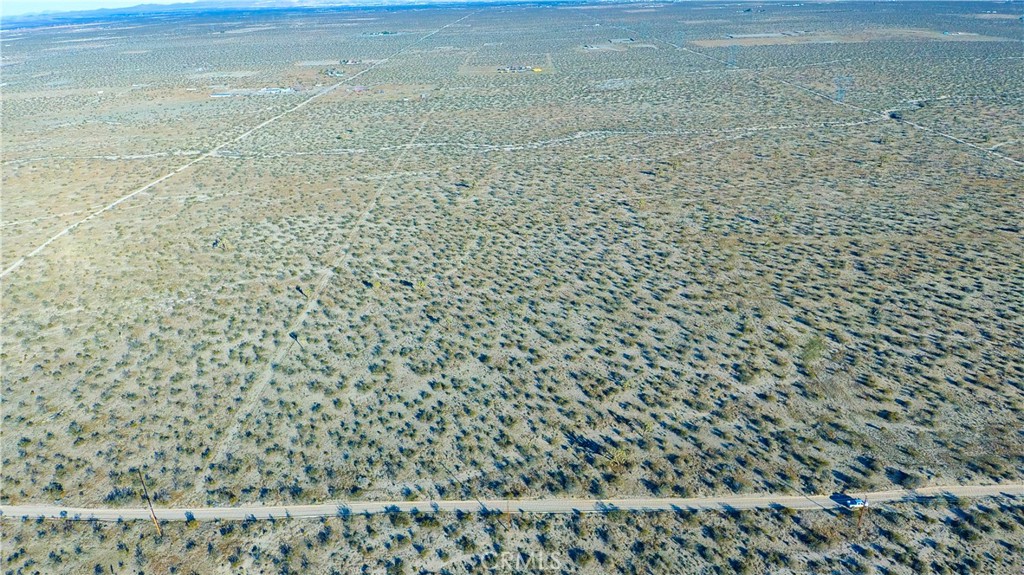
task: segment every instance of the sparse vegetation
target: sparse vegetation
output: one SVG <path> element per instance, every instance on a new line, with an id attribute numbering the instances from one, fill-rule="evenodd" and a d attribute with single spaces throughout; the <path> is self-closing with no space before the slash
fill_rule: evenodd
<path id="1" fill-rule="evenodd" d="M 1024 477 L 1024 439 L 1019 432 L 1024 394 L 1021 228 L 1023 75 L 1018 21 L 976 17 L 988 4 L 891 4 L 855 10 L 842 5 L 771 5 L 743 14 L 733 5 L 581 6 L 265 12 L 172 16 L 121 32 L 110 22 L 4 30 L 2 269 L 27 258 L 2 280 L 2 503 L 129 506 L 143 505 L 140 468 L 155 504 L 178 507 L 377 499 L 693 496 L 724 493 L 822 492 L 1016 481 Z M 1000 570 L 1018 564 L 1020 507 L 969 507 L 973 521 L 945 509 L 880 511 L 863 535 L 844 516 L 762 513 L 704 519 L 681 514 L 516 518 L 507 532 L 496 517 L 394 514 L 269 525 L 181 523 L 159 540 L 139 524 L 2 523 L 5 568 L 13 572 L 167 571 L 185 556 L 211 568 L 310 571 L 304 564 L 340 560 L 339 572 L 477 571 L 497 565 L 504 550 L 563 552 L 563 567 L 584 572 L 694 572 L 712 564 L 737 572 Z M 840 41 L 747 41 L 730 57 L 726 34 L 773 34 L 781 29 L 831 30 Z M 829 99 L 839 76 L 854 78 L 842 106 Z M 985 36 L 984 41 L 935 33 L 951 26 Z M 33 250 L 71 225 L 73 229 L 33 255 Z"/>

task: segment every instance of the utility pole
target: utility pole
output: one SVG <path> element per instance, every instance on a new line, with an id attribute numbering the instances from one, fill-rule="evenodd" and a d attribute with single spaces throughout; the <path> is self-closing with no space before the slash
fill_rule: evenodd
<path id="1" fill-rule="evenodd" d="M 858 519 L 857 524 L 857 529 L 858 535 L 862 534 L 862 523 L 865 512 L 866 513 L 868 505 L 867 499 L 865 499 L 865 505 L 861 507 L 857 510 L 857 515 Z"/>
<path id="2" fill-rule="evenodd" d="M 161 527 L 155 513 L 149 493 L 140 467 L 137 470 L 148 505 L 152 520 L 159 536 L 163 536 Z"/>

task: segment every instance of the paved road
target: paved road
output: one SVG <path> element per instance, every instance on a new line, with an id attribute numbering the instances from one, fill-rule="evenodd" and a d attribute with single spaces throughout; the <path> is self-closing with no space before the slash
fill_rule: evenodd
<path id="1" fill-rule="evenodd" d="M 314 505 L 256 506 L 197 508 L 155 508 L 155 514 L 160 520 L 184 521 L 188 512 L 199 521 L 286 518 L 316 518 L 344 514 L 383 513 L 396 509 L 403 512 L 418 511 L 479 512 L 483 510 L 514 513 L 587 513 L 613 510 L 646 511 L 666 511 L 676 509 L 752 509 L 782 507 L 798 510 L 834 509 L 842 507 L 828 496 L 756 495 L 691 498 L 641 498 L 596 500 L 584 499 L 450 500 L 424 501 L 338 502 Z M 40 517 L 106 521 L 151 519 L 149 508 L 78 508 L 33 504 L 26 505 L 0 506 L 2 517 L 9 520 Z M 872 504 L 887 502 L 909 501 L 942 495 L 961 497 L 1005 496 L 1024 497 L 1024 484 L 1002 484 L 1004 485 L 929 487 L 913 491 L 899 490 L 862 493 L 856 492 L 849 495 L 865 498 Z"/>

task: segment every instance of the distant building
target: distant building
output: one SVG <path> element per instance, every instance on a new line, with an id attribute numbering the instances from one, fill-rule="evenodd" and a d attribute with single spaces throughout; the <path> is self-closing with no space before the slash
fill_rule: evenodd
<path id="1" fill-rule="evenodd" d="M 535 72 L 542 71 L 542 69 L 531 66 L 505 66 L 503 67 L 498 67 L 497 70 L 500 73 L 512 73 Z"/>

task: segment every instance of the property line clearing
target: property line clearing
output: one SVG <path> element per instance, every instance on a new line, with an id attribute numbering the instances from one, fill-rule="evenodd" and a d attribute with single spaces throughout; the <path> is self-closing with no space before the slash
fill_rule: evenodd
<path id="1" fill-rule="evenodd" d="M 368 67 L 337 82 L 317 92 L 290 108 L 260 123 L 241 134 L 222 143 L 164 175 L 100 208 L 81 220 L 70 225 L 51 237 L 24 256 L 20 257 L 0 273 L 0 280 L 19 268 L 29 259 L 37 255 L 62 237 L 69 234 L 77 228 L 104 213 L 112 210 L 122 203 L 152 188 L 199 163 L 217 154 L 221 150 L 246 138 L 255 132 L 303 108 L 312 102 L 332 92 L 342 86 L 377 68 L 405 52 L 412 46 L 469 17 L 469 15 L 435 30 L 422 37 L 388 57 L 377 61 Z"/>
<path id="2" fill-rule="evenodd" d="M 838 105 L 842 106 L 888 120 L 891 119 L 888 114 L 839 100 L 829 95 L 802 85 L 770 74 L 761 69 L 751 68 L 754 73 Z M 1024 167 L 1024 161 L 1020 161 L 999 152 L 992 148 L 984 148 L 955 136 L 902 118 L 897 122 L 905 124 L 932 135 L 947 139 L 959 144 L 969 147 L 985 155 L 991 155 L 1019 166 Z M 731 66 L 727 61 L 702 52 L 649 35 L 645 35 L 650 39 L 697 56 L 716 62 L 725 66 Z M 616 28 L 640 36 L 646 36 L 637 31 L 623 26 L 602 23 L 611 28 Z M 590 17 L 594 22 L 599 22 L 596 18 Z"/>
<path id="3" fill-rule="evenodd" d="M 289 323 L 288 334 L 294 333 L 303 322 L 335 275 L 334 270 L 341 266 L 349 255 L 351 246 L 359 229 L 370 215 L 387 186 L 383 182 L 367 203 L 366 207 L 353 224 L 344 244 L 340 248 L 341 252 L 332 261 L 323 273 L 299 314 Z M 274 367 L 298 342 L 298 338 L 288 338 L 292 341 L 287 341 L 280 346 L 262 373 L 258 381 L 249 391 L 244 407 L 240 411 L 240 415 L 212 451 L 210 459 L 211 464 L 219 461 L 226 446 L 236 439 L 245 416 L 250 415 L 271 380 Z M 479 11 L 474 11 L 421 37 L 390 57 L 393 58 L 421 42 L 448 28 L 465 20 Z M 429 111 L 408 144 L 414 144 L 427 124 L 430 113 Z M 197 478 L 195 489 L 196 494 L 202 494 L 205 487 L 205 478 Z M 397 166 L 410 148 L 403 148 L 393 162 Z M 361 72 L 369 72 L 372 67 Z"/>

